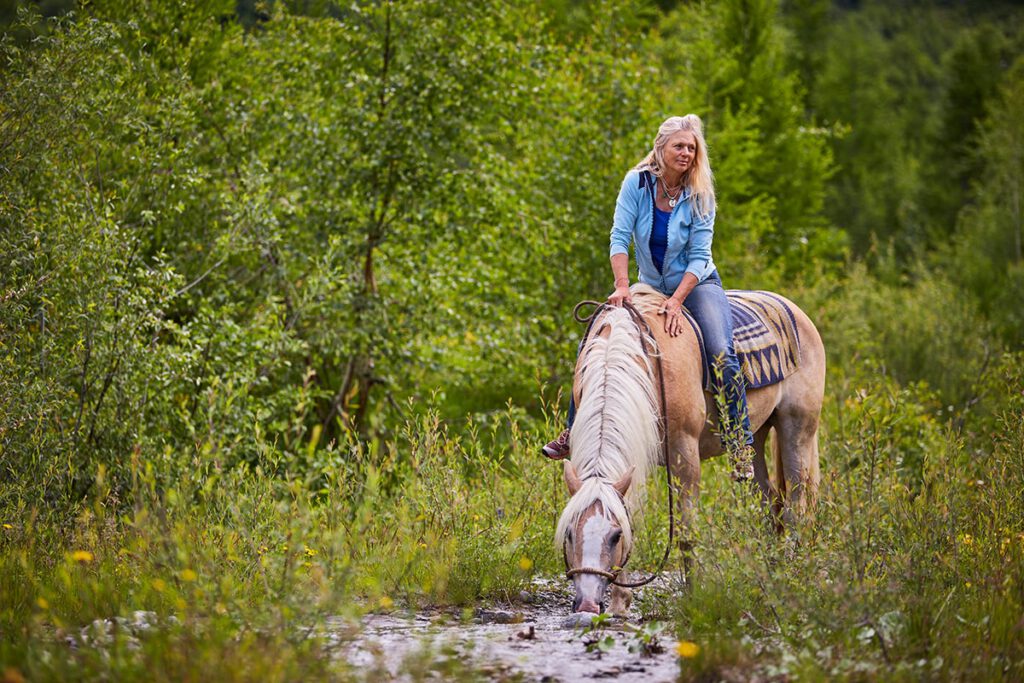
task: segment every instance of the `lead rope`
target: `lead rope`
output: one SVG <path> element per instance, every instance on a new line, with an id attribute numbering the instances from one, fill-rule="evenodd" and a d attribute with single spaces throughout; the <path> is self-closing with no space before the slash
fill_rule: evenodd
<path id="1" fill-rule="evenodd" d="M 619 582 L 617 578 L 618 571 L 609 576 L 610 583 L 621 587 L 630 588 L 642 587 L 653 581 L 663 570 L 670 554 L 674 536 L 674 501 L 668 442 L 667 407 L 661 358 L 659 353 L 657 365 L 661 409 L 659 417 L 662 439 L 662 449 L 668 487 L 669 538 L 657 570 L 645 579 L 635 582 Z M 593 301 L 581 301 L 573 308 L 573 318 L 580 323 L 589 323 L 580 346 L 585 345 L 595 321 L 601 312 L 610 307 L 610 304 Z M 650 366 L 652 362 L 647 339 L 654 340 L 653 334 L 646 320 L 633 304 L 624 301 L 623 306 L 628 312 L 642 334 L 641 347 Z M 595 306 L 595 310 L 587 317 L 580 317 L 579 310 L 585 306 Z M 605 574 L 606 573 L 590 570 L 585 573 Z M 628 554 L 623 562 L 624 566 L 629 558 Z M 568 570 L 570 575 L 575 570 Z"/>

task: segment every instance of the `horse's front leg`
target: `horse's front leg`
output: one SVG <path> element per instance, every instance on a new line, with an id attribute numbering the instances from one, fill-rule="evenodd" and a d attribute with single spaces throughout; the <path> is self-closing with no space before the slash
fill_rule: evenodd
<path id="1" fill-rule="evenodd" d="M 692 579 L 692 572 L 695 561 L 695 535 L 694 527 L 699 494 L 700 470 L 699 445 L 698 438 L 689 438 L 683 442 L 673 458 L 672 468 L 674 492 L 677 497 L 676 505 L 678 542 L 683 559 L 683 582 L 689 584 Z"/>
<path id="2" fill-rule="evenodd" d="M 615 616 L 623 617 L 627 616 L 632 600 L 632 589 L 612 584 L 610 592 L 610 600 L 608 612 Z M 624 583 L 629 583 L 629 574 L 624 568 L 618 575 L 618 580 Z"/>

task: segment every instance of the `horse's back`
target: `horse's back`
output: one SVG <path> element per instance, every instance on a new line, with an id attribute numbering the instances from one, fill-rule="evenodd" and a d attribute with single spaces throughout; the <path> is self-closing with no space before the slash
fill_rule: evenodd
<path id="1" fill-rule="evenodd" d="M 755 477 L 763 493 L 771 500 L 784 521 L 790 523 L 814 504 L 820 479 L 818 448 L 818 433 L 825 381 L 825 351 L 820 334 L 809 316 L 791 300 L 773 292 L 761 292 L 760 296 L 771 298 L 791 316 L 799 342 L 798 365 L 779 381 L 749 390 L 747 395 L 748 411 L 755 438 Z M 632 289 L 634 302 L 644 314 L 659 345 L 659 352 L 665 371 L 666 412 L 673 470 L 680 487 L 680 504 L 685 516 L 692 507 L 701 476 L 700 461 L 720 454 L 723 450 L 715 420 L 715 400 L 704 389 L 702 378 L 704 363 L 701 353 L 699 332 L 685 326 L 682 334 L 674 338 L 665 333 L 663 319 L 656 313 L 666 298 L 648 285 L 635 285 Z M 769 479 L 764 452 L 769 431 L 774 431 L 773 446 L 775 469 L 774 484 Z"/>

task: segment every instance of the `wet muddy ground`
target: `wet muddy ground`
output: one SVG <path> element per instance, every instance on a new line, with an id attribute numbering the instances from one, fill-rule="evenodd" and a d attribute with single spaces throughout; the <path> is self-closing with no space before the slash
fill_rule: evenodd
<path id="1" fill-rule="evenodd" d="M 600 633 L 607 651 L 600 654 L 587 651 L 586 642 L 599 639 L 597 635 L 582 634 L 584 627 L 570 623 L 570 597 L 553 585 L 540 583 L 523 595 L 524 601 L 511 605 L 493 605 L 467 612 L 435 610 L 408 614 L 374 614 L 364 617 L 359 633 L 343 651 L 348 662 L 372 679 L 409 679 L 405 672 L 411 661 L 435 660 L 431 668 L 443 672 L 445 659 L 455 659 L 488 676 L 498 679 L 551 682 L 589 681 L 646 682 L 676 681 L 679 670 L 675 650 L 676 643 L 670 631 L 659 636 L 653 652 L 630 651 L 641 649 L 636 618 L 616 620 L 606 625 Z"/>

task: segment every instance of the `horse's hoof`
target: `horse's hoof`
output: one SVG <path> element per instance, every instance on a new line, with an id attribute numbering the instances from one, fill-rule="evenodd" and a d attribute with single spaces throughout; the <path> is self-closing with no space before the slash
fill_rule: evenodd
<path id="1" fill-rule="evenodd" d="M 564 620 L 562 624 L 564 628 L 577 628 L 589 626 L 593 620 L 597 615 L 590 612 L 577 612 L 572 614 Z"/>

